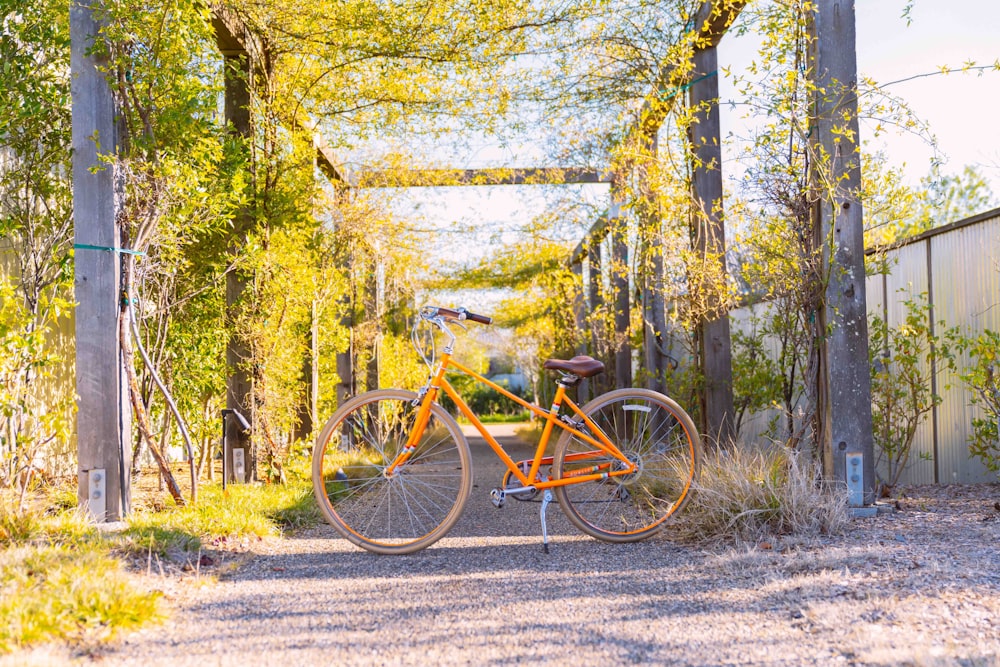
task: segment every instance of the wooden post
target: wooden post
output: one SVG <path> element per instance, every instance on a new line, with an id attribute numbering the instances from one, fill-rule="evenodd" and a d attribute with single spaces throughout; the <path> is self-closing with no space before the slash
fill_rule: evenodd
<path id="1" fill-rule="evenodd" d="M 307 343 L 308 353 L 304 355 L 302 360 L 301 381 L 305 388 L 305 394 L 297 407 L 295 424 L 292 429 L 292 439 L 305 440 L 313 433 L 317 419 L 318 367 L 318 336 L 317 305 L 314 298 L 310 310 L 310 327 Z"/>
<path id="2" fill-rule="evenodd" d="M 642 296 L 643 342 L 647 388 L 661 392 L 665 391 L 666 357 L 663 353 L 663 339 L 666 328 L 666 307 L 663 289 L 663 277 L 664 273 L 662 238 L 662 221 L 659 208 L 649 181 L 649 171 L 657 155 L 657 132 L 648 127 L 642 138 L 639 154 L 642 161 L 637 168 L 638 189 L 640 197 L 639 208 L 640 272 Z"/>
<path id="3" fill-rule="evenodd" d="M 690 139 L 694 156 L 693 182 L 695 205 L 694 220 L 697 249 L 707 260 L 705 268 L 714 273 L 708 262 L 718 262 L 719 276 L 725 276 L 725 233 L 722 212 L 722 195 L 720 122 L 718 102 L 717 50 L 713 46 L 695 51 L 693 58 L 694 71 L 690 92 L 690 103 L 694 113 L 690 130 Z M 709 439 L 725 445 L 734 438 L 730 326 L 728 313 L 711 313 L 701 326 L 701 355 L 705 378 L 705 395 L 704 426 Z M 708 299 L 710 310 L 718 310 L 720 305 L 713 289 Z"/>
<path id="4" fill-rule="evenodd" d="M 336 397 L 338 407 L 355 394 L 355 387 L 353 367 L 353 356 L 354 338 L 352 317 L 346 315 L 341 323 L 350 330 L 350 341 L 346 351 L 337 353 L 336 358 L 336 364 L 338 379 L 338 383 L 336 386 Z"/>
<path id="5" fill-rule="evenodd" d="M 590 237 L 586 250 L 588 267 L 588 285 L 587 296 L 591 327 L 590 346 L 590 355 L 598 359 L 602 356 L 601 352 L 602 337 L 605 333 L 603 318 L 593 318 L 595 314 L 602 312 L 604 304 L 603 296 L 602 249 L 600 241 Z M 609 382 L 603 374 L 589 378 L 589 391 L 591 396 L 596 396 L 603 392 Z"/>
<path id="6" fill-rule="evenodd" d="M 349 286 L 349 290 L 338 302 L 341 309 L 341 324 L 349 333 L 349 337 L 347 349 L 336 354 L 336 369 L 338 380 L 336 387 L 336 398 L 338 407 L 356 394 L 356 386 L 354 370 L 355 342 L 355 288 L 353 278 Z M 351 264 L 350 258 L 343 262 L 344 269 L 348 271 Z"/>
<path id="7" fill-rule="evenodd" d="M 865 280 L 862 206 L 857 196 L 861 183 L 860 158 L 858 142 L 856 37 L 854 1 L 818 0 L 811 30 L 813 39 L 812 70 L 815 84 L 813 130 L 813 181 L 819 197 L 814 212 L 816 239 L 823 251 L 823 267 L 827 282 L 819 317 L 819 332 L 829 332 L 819 345 L 819 374 L 817 391 L 818 439 L 823 450 L 826 475 L 832 479 L 863 484 L 863 505 L 875 502 L 875 484 Z M 861 480 L 851 480 L 859 471 L 848 471 L 847 455 L 862 455 Z"/>
<path id="8" fill-rule="evenodd" d="M 574 322 L 579 335 L 576 351 L 577 355 L 587 355 L 587 340 L 584 334 L 585 328 L 586 311 L 584 297 L 586 286 L 584 280 L 582 258 L 579 258 L 570 265 L 575 281 L 575 286 L 573 304 Z M 590 392 L 590 379 L 584 379 L 578 384 L 576 398 L 579 404 L 589 400 Z"/>
<path id="9" fill-rule="evenodd" d="M 313 430 L 318 431 L 322 426 L 319 413 L 320 373 L 320 334 L 318 305 L 315 298 L 312 303 L 311 314 L 311 329 L 310 380 L 309 403 L 310 420 Z"/>
<path id="10" fill-rule="evenodd" d="M 118 135 L 115 104 L 108 82 L 99 68 L 107 65 L 89 52 L 101 29 L 90 3 L 73 2 L 70 7 L 74 223 L 75 227 L 76 370 L 78 461 L 78 501 L 98 522 L 119 520 L 128 513 L 130 500 L 131 421 L 119 340 L 119 325 L 121 277 L 120 233 L 117 223 L 121 199 L 121 185 L 117 166 L 100 161 L 99 155 L 113 156 L 117 153 Z"/>
<path id="11" fill-rule="evenodd" d="M 616 388 L 631 388 L 632 380 L 631 357 L 631 345 L 629 340 L 630 310 L 629 268 L 626 218 L 616 217 L 609 220 L 612 245 L 612 265 L 611 270 L 614 308 L 614 374 Z"/>
<path id="12" fill-rule="evenodd" d="M 365 374 L 366 391 L 379 390 L 379 356 L 381 352 L 382 325 L 381 310 L 381 298 L 377 276 L 379 267 L 375 258 L 371 258 L 369 270 L 366 279 L 364 289 L 364 317 L 369 338 L 366 342 L 366 348 L 365 352 L 367 359 Z"/>
<path id="13" fill-rule="evenodd" d="M 235 50 L 225 54 L 225 119 L 232 132 L 247 141 L 252 135 L 250 110 L 251 102 L 251 77 L 254 72 L 246 52 Z M 230 335 L 227 347 L 227 380 L 226 409 L 238 411 L 253 426 L 253 406 L 252 381 L 247 365 L 250 358 L 250 349 L 236 333 Z M 244 483 L 255 478 L 256 460 L 251 441 L 251 430 L 241 428 L 238 419 L 229 419 L 226 423 L 227 434 L 224 455 L 229 481 Z M 226 293 L 227 318 L 231 326 L 239 316 L 243 294 L 247 285 L 247 277 L 240 268 L 227 272 Z M 237 214 L 229 250 L 233 257 L 238 257 L 253 225 L 253 215 L 246 209 Z M 242 456 L 244 475 L 237 476 L 236 456 Z M 233 454 L 237 450 L 241 450 L 241 454 Z"/>
<path id="14" fill-rule="evenodd" d="M 657 236 L 648 237 L 644 249 L 645 256 L 644 267 L 645 273 L 643 281 L 642 296 L 644 348 L 645 363 L 647 372 L 646 387 L 655 391 L 664 392 L 666 388 L 667 357 L 664 353 L 664 336 L 666 329 L 666 311 L 663 293 L 663 268 L 662 247 Z"/>

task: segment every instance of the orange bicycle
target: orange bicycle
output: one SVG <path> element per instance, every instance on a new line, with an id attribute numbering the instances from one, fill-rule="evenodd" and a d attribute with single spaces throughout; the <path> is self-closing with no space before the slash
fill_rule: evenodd
<path id="1" fill-rule="evenodd" d="M 452 359 L 456 337 L 448 325 L 465 321 L 490 324 L 491 318 L 459 309 L 424 307 L 414 326 L 414 344 L 432 371 L 429 380 L 418 392 L 390 389 L 367 392 L 344 403 L 324 426 L 313 451 L 313 489 L 325 519 L 344 537 L 364 549 L 381 554 L 404 554 L 422 550 L 444 536 L 459 518 L 473 486 L 469 445 L 455 419 L 437 402 L 443 391 L 478 431 L 507 468 L 500 485 L 489 492 L 494 505 L 502 508 L 507 498 L 530 499 L 542 493 L 541 519 L 544 550 L 549 551 L 545 512 L 554 495 L 569 520 L 584 533 L 611 542 L 639 541 L 656 533 L 687 501 L 700 466 L 700 441 L 692 420 L 679 405 L 665 395 L 646 389 L 615 389 L 579 407 L 565 391 L 604 370 L 603 363 L 590 357 L 545 361 L 544 368 L 562 372 L 550 410 L 531 404 Z M 505 395 L 545 422 L 534 458 L 516 463 L 490 434 L 446 378 L 447 373 L 461 372 Z M 448 339 L 439 362 L 427 358 L 416 334 L 422 322 L 434 327 Z M 552 455 L 545 456 L 549 440 L 556 427 L 562 431 Z"/>

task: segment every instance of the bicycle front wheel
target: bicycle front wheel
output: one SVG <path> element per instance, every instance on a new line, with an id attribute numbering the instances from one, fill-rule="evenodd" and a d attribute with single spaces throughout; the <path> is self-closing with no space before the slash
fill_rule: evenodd
<path id="1" fill-rule="evenodd" d="M 593 481 L 555 487 L 554 491 L 562 509 L 572 523 L 582 531 L 598 539 L 614 542 L 630 542 L 647 538 L 660 530 L 668 518 L 682 508 L 690 496 L 692 484 L 699 471 L 701 455 L 700 440 L 692 420 L 678 404 L 660 393 L 643 389 L 623 389 L 609 392 L 584 405 L 581 410 L 637 468 L 634 473 Z M 556 445 L 553 470 L 556 480 L 592 469 L 609 472 L 622 469 L 622 462 L 566 430 Z M 594 438 L 588 427 L 582 425 L 578 430 Z"/>
<path id="2" fill-rule="evenodd" d="M 441 538 L 459 518 L 472 486 L 471 460 L 467 442 L 455 420 L 439 405 L 433 404 L 426 428 L 407 461 L 388 472 L 413 431 L 419 406 L 414 407 L 415 393 L 399 390 L 380 390 L 364 394 L 346 402 L 326 424 L 318 439 L 313 452 L 313 476 L 314 492 L 323 515 L 340 534 L 358 546 L 379 554 L 405 554 L 423 549 Z"/>

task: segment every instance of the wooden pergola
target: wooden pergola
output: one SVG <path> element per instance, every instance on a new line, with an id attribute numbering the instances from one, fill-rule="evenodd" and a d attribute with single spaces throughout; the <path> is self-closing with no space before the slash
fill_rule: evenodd
<path id="1" fill-rule="evenodd" d="M 844 482 L 856 493 L 851 501 L 860 506 L 873 504 L 875 486 L 865 285 L 862 207 L 856 196 L 861 184 L 858 138 L 856 37 L 853 3 L 820 0 L 809 28 L 812 39 L 811 68 L 816 91 L 813 101 L 814 145 L 829 161 L 824 179 L 814 172 L 819 198 L 813 213 L 813 239 L 823 250 L 823 273 L 829 277 L 818 318 L 818 330 L 830 332 L 819 341 L 819 377 L 816 389 L 819 435 L 827 477 Z M 689 69 L 668 68 L 659 74 L 659 85 L 647 96 L 637 122 L 629 130 L 630 136 L 654 154 L 659 130 L 679 91 L 686 91 L 695 114 L 689 139 L 692 156 L 693 193 L 692 236 L 702 256 L 717 258 L 725 273 L 725 238 L 717 47 L 747 0 L 705 0 L 692 25 L 693 54 Z M 615 335 L 615 382 L 618 387 L 631 385 L 631 355 L 627 336 L 632 306 L 643 308 L 643 357 L 650 389 L 663 390 L 662 379 L 672 365 L 664 353 L 665 309 L 662 290 L 656 288 L 663 275 L 662 259 L 653 239 L 627 233 L 619 208 L 613 204 L 570 256 L 574 271 L 586 280 L 577 313 L 594 312 L 608 297 L 613 303 Z M 732 439 L 734 415 L 729 319 L 723 316 L 702 322 L 697 342 L 705 381 L 702 428 L 711 441 L 725 443 Z M 627 265 L 629 253 L 649 253 L 652 273 L 631 290 L 627 276 L 616 267 Z M 640 220 L 640 226 L 659 225 L 661 220 Z M 602 294 L 601 283 L 611 284 L 611 294 Z M 633 304 L 631 293 L 641 293 L 640 304 Z M 627 247 L 629 238 L 637 239 L 637 247 Z M 639 205 L 640 216 L 652 209 Z M 610 258 L 601 256 L 610 245 Z"/>
<path id="2" fill-rule="evenodd" d="M 113 96 L 88 43 L 100 30 L 90 6 L 74 1 L 71 6 L 75 243 L 90 249 L 76 254 L 79 501 L 99 520 L 117 520 L 128 512 L 128 486 L 130 417 L 117 337 L 120 308 L 120 237 L 116 222 L 120 201 L 114 164 L 98 169 L 98 149 L 113 156 L 118 142 Z M 827 93 L 815 99 L 817 142 L 832 159 L 836 188 L 816 207 L 816 238 L 831 240 L 824 258 L 831 277 L 820 316 L 832 333 L 821 344 L 820 429 L 829 477 L 847 481 L 848 455 L 861 455 L 864 504 L 874 503 L 874 475 L 867 342 L 861 207 L 855 196 L 860 183 L 857 117 L 854 4 L 819 0 L 813 24 L 816 84 Z M 725 254 L 716 48 L 746 0 L 705 0 L 694 24 L 697 37 L 692 70 L 682 75 L 670 67 L 659 74 L 660 86 L 650 94 L 632 132 L 652 149 L 672 98 L 662 99 L 662 90 L 686 89 L 699 118 L 690 139 L 696 160 L 694 172 L 698 249 L 721 258 Z M 250 132 L 250 103 L 255 77 L 269 67 L 266 47 L 236 16 L 216 7 L 213 22 L 226 67 L 226 123 L 246 137 Z M 611 183 L 614 199 L 616 175 L 576 169 L 537 168 L 516 170 L 462 170 L 418 171 L 391 176 L 370 173 L 353 186 L 380 187 L 554 183 Z M 706 430 L 713 439 L 724 440 L 732 434 L 732 383 L 728 317 L 702 323 L 701 352 L 707 384 L 704 409 Z M 624 264 L 629 251 L 622 218 L 614 205 L 573 254 L 572 264 L 580 273 L 585 260 L 592 278 L 606 270 L 600 240 L 610 233 L 613 259 Z M 645 362 L 658 378 L 668 362 L 657 342 L 665 330 L 663 302 L 655 278 L 642 285 L 645 330 Z M 252 417 L 249 379 L 240 362 L 247 353 L 234 338 L 228 346 L 227 408 Z M 617 331 L 627 331 L 631 304 L 627 277 L 612 275 Z M 314 132 L 317 166 L 334 182 L 350 186 L 321 137 Z M 620 385 L 631 384 L 631 350 L 624 343 L 615 351 L 615 382 Z M 233 449 L 249 450 L 248 433 L 231 419 L 227 426 L 229 471 Z M 246 280 L 233 271 L 227 277 L 227 305 L 235 306 Z M 235 248 L 254 223 L 247 212 L 236 220 L 232 242 Z M 593 278 L 584 293 L 592 308 L 602 296 Z M 351 363 L 339 358 L 338 371 Z M 314 130 L 303 120 L 299 129 Z"/>

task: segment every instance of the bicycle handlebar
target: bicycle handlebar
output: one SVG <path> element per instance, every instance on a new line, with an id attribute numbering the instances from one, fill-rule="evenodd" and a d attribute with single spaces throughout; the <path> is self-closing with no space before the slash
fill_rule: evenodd
<path id="1" fill-rule="evenodd" d="M 486 325 L 492 324 L 492 318 L 488 316 L 472 313 L 464 308 L 453 309 L 441 307 L 431 306 L 424 309 L 428 317 L 432 317 L 436 315 L 452 321 L 460 321 L 467 320 Z"/>

